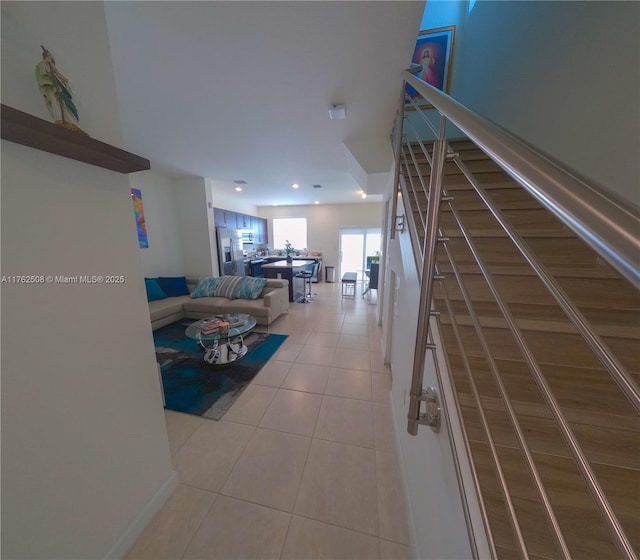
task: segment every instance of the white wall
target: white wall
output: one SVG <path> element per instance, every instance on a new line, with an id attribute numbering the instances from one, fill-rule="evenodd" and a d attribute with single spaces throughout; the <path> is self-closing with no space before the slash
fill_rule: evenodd
<path id="1" fill-rule="evenodd" d="M 184 264 L 182 252 L 181 230 L 178 213 L 178 199 L 173 180 L 165 175 L 151 171 L 145 171 L 131 175 L 131 183 L 133 187 L 141 190 L 145 218 L 149 243 L 149 247 L 140 249 L 140 256 L 144 277 L 171 276 L 184 276 Z"/>
<path id="2" fill-rule="evenodd" d="M 477 3 L 459 31 L 460 40 L 456 46 L 452 95 L 465 105 L 496 122 L 604 188 L 614 191 L 630 202 L 640 206 L 640 165 L 638 161 L 640 150 L 640 50 L 637 45 L 640 32 L 640 2 L 540 2 L 536 1 L 498 2 L 482 0 Z"/>
<path id="3" fill-rule="evenodd" d="M 416 558 L 461 560 L 472 557 L 452 451 L 450 445 L 450 427 L 443 421 L 440 432 L 435 433 L 429 427 L 421 426 L 416 436 L 408 435 L 407 430 L 408 396 L 410 392 L 418 315 L 419 282 L 408 232 L 403 232 L 388 242 L 385 289 L 392 290 L 384 295 L 383 317 L 382 321 L 385 337 L 389 337 L 390 352 L 385 358 L 390 361 L 393 379 L 390 400 L 408 507 L 412 549 Z M 431 353 L 427 351 L 423 387 L 434 386 L 440 396 L 451 393 L 445 381 L 442 387 L 438 381 Z M 481 528 L 476 539 L 482 558 L 489 558 L 484 535 Z M 471 508 L 477 527 L 481 525 L 477 508 Z M 459 436 L 459 426 L 454 417 L 451 432 Z M 397 214 L 405 213 L 400 200 Z M 468 468 L 463 466 L 464 475 L 469 476 Z"/>
<path id="4" fill-rule="evenodd" d="M 172 470 L 135 229 L 128 176 L 2 141 L 2 275 L 122 275 L 123 284 L 2 284 L 2 558 L 97 558 L 121 556 L 149 515 L 159 506 L 177 480 Z M 121 136 L 102 4 L 95 2 L 3 2 L 2 7 L 2 102 L 48 119 L 35 82 L 33 68 L 40 58 L 40 43 L 51 50 L 76 87 L 83 127 L 94 137 L 116 143 Z"/>
<path id="5" fill-rule="evenodd" d="M 269 237 L 269 248 L 274 249 L 272 242 L 273 238 L 272 219 L 283 217 L 307 217 L 307 239 L 310 251 L 321 251 L 323 256 L 323 266 L 339 266 L 338 258 L 339 244 L 339 229 L 345 227 L 381 227 L 383 203 L 364 203 L 357 204 L 290 206 L 273 207 L 265 206 L 258 208 L 258 216 L 268 219 Z"/>
<path id="6" fill-rule="evenodd" d="M 214 207 L 221 208 L 239 213 L 255 216 L 258 215 L 256 206 L 243 200 L 243 193 L 234 190 L 236 185 L 231 184 L 227 182 L 213 180 L 209 180 L 211 192 L 211 199 Z"/>
<path id="7" fill-rule="evenodd" d="M 184 275 L 203 276 L 213 276 L 217 270 L 217 254 L 215 236 L 215 228 L 212 209 L 208 207 L 211 195 L 208 181 L 200 176 L 192 178 L 178 179 L 174 181 L 177 200 L 177 209 L 184 266 Z"/>

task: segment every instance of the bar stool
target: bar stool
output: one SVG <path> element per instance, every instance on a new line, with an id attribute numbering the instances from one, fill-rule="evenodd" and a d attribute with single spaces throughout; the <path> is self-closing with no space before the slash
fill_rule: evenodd
<path id="1" fill-rule="evenodd" d="M 302 271 L 295 275 L 296 278 L 302 278 L 304 282 L 304 295 L 301 303 L 310 303 L 312 300 L 311 286 L 312 280 L 317 274 L 319 267 L 319 263 L 314 263 L 311 271 L 307 270 Z"/>

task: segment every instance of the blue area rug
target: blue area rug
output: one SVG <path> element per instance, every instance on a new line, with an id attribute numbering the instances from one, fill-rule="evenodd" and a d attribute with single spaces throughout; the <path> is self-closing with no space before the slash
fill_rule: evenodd
<path id="1" fill-rule="evenodd" d="M 185 330 L 194 320 L 185 319 L 158 329 L 153 333 L 157 359 L 160 365 L 166 404 L 164 408 L 219 420 L 286 339 L 286 335 L 251 332 L 243 338 L 249 349 L 246 355 L 239 360 L 225 365 L 210 365 L 203 360 L 204 351 L 195 340 L 186 337 Z"/>

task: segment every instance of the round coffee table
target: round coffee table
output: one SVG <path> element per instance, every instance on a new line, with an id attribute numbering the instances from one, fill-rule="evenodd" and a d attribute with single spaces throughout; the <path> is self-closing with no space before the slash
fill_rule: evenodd
<path id="1" fill-rule="evenodd" d="M 256 318 L 247 314 L 219 314 L 214 316 L 205 318 L 197 321 L 188 326 L 185 332 L 186 336 L 197 341 L 204 350 L 204 359 L 207 363 L 219 365 L 229 363 L 240 359 L 247 353 L 248 349 L 244 342 L 243 336 L 256 326 Z M 203 325 L 217 318 L 229 322 L 229 328 L 227 332 L 214 332 L 206 334 L 200 330 Z"/>

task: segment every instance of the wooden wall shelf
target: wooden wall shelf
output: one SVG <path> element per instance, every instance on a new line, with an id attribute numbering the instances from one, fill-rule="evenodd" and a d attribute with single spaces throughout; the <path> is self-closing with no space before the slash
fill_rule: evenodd
<path id="1" fill-rule="evenodd" d="M 0 135 L 2 139 L 114 171 L 126 174 L 151 169 L 149 160 L 70 130 L 2 104 L 1 109 L 1 122 Z"/>

